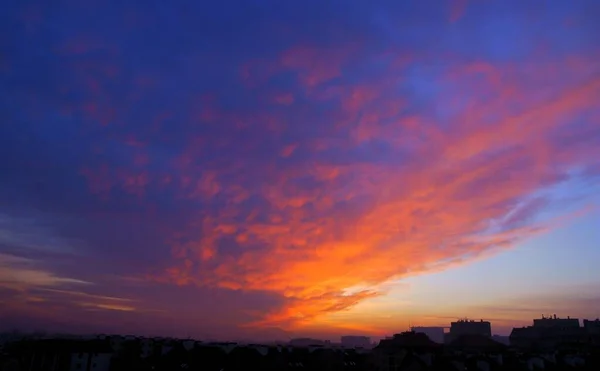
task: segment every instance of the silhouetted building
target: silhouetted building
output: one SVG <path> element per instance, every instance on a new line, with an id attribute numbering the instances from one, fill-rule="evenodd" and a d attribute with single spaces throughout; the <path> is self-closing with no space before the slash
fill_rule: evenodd
<path id="1" fill-rule="evenodd" d="M 342 336 L 341 339 L 341 345 L 345 347 L 358 348 L 356 347 L 365 348 L 370 348 L 371 346 L 371 341 L 369 337 L 363 336 Z"/>
<path id="2" fill-rule="evenodd" d="M 382 339 L 375 349 L 381 349 L 385 348 L 388 349 L 392 348 L 399 349 L 409 349 L 421 351 L 428 351 L 438 349 L 440 349 L 441 345 L 434 342 L 424 334 L 410 331 L 394 335 L 390 338 Z"/>
<path id="3" fill-rule="evenodd" d="M 393 335 L 395 336 L 384 339 L 373 349 L 373 359 L 377 370 L 382 371 L 417 370 L 424 370 L 431 366 L 436 353 L 442 349 L 442 346 L 432 341 L 427 335 L 411 331 Z"/>
<path id="4" fill-rule="evenodd" d="M 411 328 L 411 330 L 417 333 L 421 333 L 426 335 L 433 341 L 440 344 L 444 343 L 444 327 L 430 327 L 416 326 Z"/>
<path id="5" fill-rule="evenodd" d="M 583 322 L 583 326 L 586 330 L 587 333 L 592 334 L 600 334 L 600 319 L 590 320 L 584 319 Z"/>
<path id="6" fill-rule="evenodd" d="M 444 343 L 450 343 L 459 337 L 465 335 L 480 335 L 486 337 L 491 338 L 492 335 L 491 330 L 491 323 L 488 321 L 479 320 L 481 321 L 467 320 L 460 320 L 455 322 L 451 322 L 451 325 L 449 333 L 445 335 Z"/>
<path id="7" fill-rule="evenodd" d="M 548 317 L 541 316 L 543 317 L 540 319 L 534 319 L 533 326 L 539 328 L 577 328 L 581 326 L 578 319 L 569 317 L 565 318 L 560 318 L 555 315 L 552 316 Z"/>
<path id="8" fill-rule="evenodd" d="M 499 353 L 505 350 L 507 346 L 491 339 L 490 337 L 480 334 L 465 334 L 459 336 L 447 345 L 448 349 L 454 349 L 474 353 Z"/>
<path id="9" fill-rule="evenodd" d="M 554 348 L 561 344 L 567 344 L 584 343 L 589 340 L 585 327 L 580 327 L 578 319 L 569 317 L 565 318 L 560 318 L 555 315 L 548 317 L 543 317 L 540 319 L 534 319 L 533 326 L 518 328 L 513 329 L 510 336 L 510 342 L 512 346 L 523 348 L 532 348 L 549 349 Z"/>
<path id="10" fill-rule="evenodd" d="M 505 345 L 510 345 L 510 341 L 509 336 L 497 335 L 493 335 L 492 338 L 492 340 Z"/>
<path id="11" fill-rule="evenodd" d="M 300 346 L 302 347 L 314 345 L 324 345 L 328 342 L 326 342 L 322 340 L 307 338 L 296 338 L 290 340 L 289 344 L 293 346 Z"/>

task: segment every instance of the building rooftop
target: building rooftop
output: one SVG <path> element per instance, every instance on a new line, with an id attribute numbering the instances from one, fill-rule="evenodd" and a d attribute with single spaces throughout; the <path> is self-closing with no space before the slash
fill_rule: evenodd
<path id="1" fill-rule="evenodd" d="M 410 331 L 396 334 L 391 338 L 381 340 L 375 349 L 383 349 L 406 348 L 437 348 L 441 345 L 434 342 L 426 335 L 422 333 L 418 333 Z"/>
<path id="2" fill-rule="evenodd" d="M 457 347 L 465 349 L 477 349 L 483 351 L 503 351 L 506 347 L 505 345 L 498 342 L 489 338 L 489 337 L 477 334 L 465 334 L 458 337 L 451 342 L 450 342 L 449 346 L 453 347 Z"/>

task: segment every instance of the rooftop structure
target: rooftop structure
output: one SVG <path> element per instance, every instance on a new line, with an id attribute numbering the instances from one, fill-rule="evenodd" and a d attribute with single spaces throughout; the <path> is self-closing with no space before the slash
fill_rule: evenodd
<path id="1" fill-rule="evenodd" d="M 569 318 L 571 317 L 563 318 L 557 317 L 555 313 L 554 315 L 547 317 L 546 318 L 543 314 L 541 319 L 534 319 L 533 324 L 534 327 L 543 328 L 553 327 L 572 328 L 580 327 L 579 320 L 575 318 Z"/>
<path id="2" fill-rule="evenodd" d="M 492 334 L 491 329 L 491 322 L 482 320 L 478 321 L 462 319 L 455 322 L 451 322 L 450 332 L 445 336 L 445 343 L 451 342 L 461 336 L 466 335 L 480 335 L 486 337 L 491 338 Z"/>
<path id="3" fill-rule="evenodd" d="M 584 320 L 584 327 L 581 327 L 578 319 L 569 317 L 563 318 L 552 315 L 533 320 L 533 325 L 520 328 L 514 328 L 510 336 L 510 341 L 511 345 L 519 347 L 527 347 L 550 348 L 556 347 L 558 344 L 579 343 L 589 341 L 589 335 L 595 333 L 590 330 L 594 327 L 591 321 Z M 600 320 L 598 324 L 600 327 Z"/>

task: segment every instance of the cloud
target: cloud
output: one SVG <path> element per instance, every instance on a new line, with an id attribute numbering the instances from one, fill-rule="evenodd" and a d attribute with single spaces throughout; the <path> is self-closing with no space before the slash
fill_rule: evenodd
<path id="1" fill-rule="evenodd" d="M 0 246 L 14 250 L 22 251 L 27 250 L 38 253 L 65 254 L 76 254 L 81 252 L 81 241 L 61 237 L 51 226 L 43 224 L 43 216 L 36 215 L 27 217 L 13 215 L 5 213 L 0 213 Z"/>
<path id="2" fill-rule="evenodd" d="M 85 308 L 90 308 L 104 310 L 124 311 L 128 312 L 131 311 L 135 311 L 135 308 L 131 306 L 119 305 L 111 304 L 91 303 L 83 302 L 81 303 L 77 303 L 81 306 Z"/>
<path id="3" fill-rule="evenodd" d="M 152 313 L 157 315 L 161 312 L 148 307 L 138 307 L 140 301 L 120 297 L 101 295 L 79 290 L 98 290 L 98 287 L 73 280 L 61 280 L 53 284 L 48 282 L 42 283 L 33 282 L 29 280 L 27 284 L 11 285 L 1 282 L 4 292 L 0 292 L 0 300 L 3 304 L 2 315 L 12 318 L 10 323 L 20 324 L 27 329 L 29 324 L 22 324 L 23 320 L 27 318 L 36 321 L 42 321 L 39 327 L 47 329 L 56 321 L 63 322 L 61 331 L 68 330 L 80 331 L 82 325 L 86 326 L 95 325 L 89 323 L 85 325 L 74 319 L 74 313 L 77 318 L 89 317 L 93 314 L 101 315 L 106 312 L 129 312 L 141 315 Z"/>
<path id="4" fill-rule="evenodd" d="M 455 22 L 459 20 L 464 14 L 466 10 L 468 4 L 468 0 L 451 0 L 449 1 L 451 9 L 450 20 L 451 22 Z"/>
<path id="5" fill-rule="evenodd" d="M 351 105 L 343 92 L 326 99 L 332 102 L 332 116 L 347 133 L 359 129 L 362 135 L 355 137 L 318 137 L 325 147 L 347 154 L 359 147 L 387 148 L 391 156 L 399 156 L 401 161 L 357 162 L 338 165 L 320 151 L 304 152 L 306 160 L 287 164 L 265 163 L 255 169 L 254 176 L 264 179 L 260 187 L 244 191 L 265 201 L 260 207 L 248 210 L 243 203 L 233 202 L 209 215 L 196 225 L 202 228 L 203 236 L 194 241 L 173 245 L 178 254 L 186 263 L 168 272 L 178 282 L 280 292 L 291 300 L 285 311 L 269 315 L 274 322 L 344 310 L 366 297 L 345 297 L 340 294 L 348 287 L 364 285 L 376 291 L 379 284 L 480 254 L 489 249 L 508 248 L 538 232 L 544 225 L 531 219 L 553 201 L 534 197 L 536 192 L 569 180 L 569 170 L 589 163 L 597 154 L 597 147 L 582 142 L 577 148 L 564 146 L 554 140 L 573 125 L 572 118 L 593 111 L 600 92 L 599 72 L 591 61 L 569 75 L 554 79 L 544 71 L 567 67 L 568 61 L 552 61 L 531 71 L 527 62 L 517 69 L 502 65 L 472 66 L 460 61 L 447 60 L 447 71 L 431 76 L 439 81 L 435 101 L 457 109 L 443 113 L 444 123 L 434 114 L 406 114 L 407 99 L 392 94 L 350 95 Z M 226 171 L 211 178 L 221 186 L 214 196 L 228 192 Z M 374 87 L 358 85 L 361 90 L 385 92 L 386 85 L 374 79 Z M 542 78 L 551 79 L 544 94 L 537 94 L 538 85 L 531 82 Z M 391 76 L 410 76 L 412 68 L 387 71 Z M 387 112 L 396 100 L 405 109 Z M 248 184 L 242 173 L 236 184 Z M 204 264 L 207 250 L 213 263 Z M 480 80 L 480 74 L 494 78 Z M 218 245 L 226 239 L 229 247 Z"/>
<path id="6" fill-rule="evenodd" d="M 53 273 L 38 267 L 35 261 L 17 256 L 0 253 L 0 285 L 25 289 L 33 287 L 48 287 L 68 285 L 88 285 L 90 282 L 72 278 L 58 276 Z"/>
<path id="7" fill-rule="evenodd" d="M 61 301 L 64 303 L 70 303 L 84 308 L 90 310 L 129 311 L 142 312 L 150 310 L 147 308 L 143 309 L 135 307 L 135 300 L 118 297 L 93 294 L 81 291 L 43 288 L 38 288 L 34 291 L 37 296 L 32 296 L 27 298 L 30 302 L 33 297 L 35 302 L 44 302 Z"/>
<path id="8" fill-rule="evenodd" d="M 85 292 L 79 291 L 75 291 L 55 289 L 49 289 L 45 288 L 41 289 L 43 293 L 60 294 L 60 295 L 69 296 L 80 298 L 87 300 L 99 300 L 107 302 L 112 302 L 125 303 L 133 301 L 130 299 L 100 295 L 90 294 Z"/>
<path id="9" fill-rule="evenodd" d="M 0 215 L 0 242 L 15 249 L 61 251 L 76 241 L 84 241 L 87 255 L 50 264 L 46 256 L 19 258 L 4 253 L 1 279 L 19 287 L 54 288 L 95 283 L 94 288 L 51 294 L 69 298 L 64 317 L 73 309 L 115 314 L 126 321 L 146 307 L 177 314 L 177 322 L 219 317 L 217 323 L 269 327 L 306 328 L 385 294 L 390 282 L 462 264 L 507 248 L 557 225 L 545 215 L 558 201 L 546 190 L 597 179 L 600 140 L 598 104 L 600 93 L 596 23 L 589 21 L 581 10 L 550 6 L 540 21 L 530 22 L 531 5 L 500 6 L 453 2 L 446 8 L 391 0 L 371 9 L 359 1 L 345 1 L 343 13 L 335 3 L 310 1 L 297 5 L 283 2 L 233 7 L 214 4 L 210 11 L 175 6 L 167 10 L 128 8 L 118 11 L 107 2 L 84 14 L 68 5 L 60 13 L 41 8 L 35 17 L 38 27 L 61 26 L 61 35 L 78 34 L 72 38 L 48 38 L 15 26 L 13 43 L 2 41 L 9 68 L 1 77 L 12 97 L 2 108 L 11 124 L 0 127 L 0 202 L 18 210 L 25 205 L 50 215 L 52 229 L 39 221 Z M 58 308 L 62 304 L 36 292 L 29 297 L 29 307 L 51 303 Z M 555 28 L 568 15 L 578 27 Z M 168 315 L 145 316 L 169 323 Z M 217 309 L 202 309 L 212 299 Z M 12 45 L 37 45 L 25 50 Z M 509 30 L 523 31 L 514 38 Z"/>
<path id="10" fill-rule="evenodd" d="M 257 340 L 269 340 L 290 338 L 282 330 L 267 326 L 260 328 L 248 328 L 244 325 L 259 320 L 265 312 L 281 305 L 283 299 L 276 294 L 260 292 L 243 292 L 231 290 L 211 288 L 199 288 L 191 286 L 174 287 L 170 285 L 146 281 L 143 285 L 136 281 L 136 290 L 132 293 L 126 284 L 98 285 L 68 288 L 52 288 L 42 287 L 21 291 L 3 292 L 0 286 L 0 300 L 4 306 L 0 315 L 12 316 L 11 323 L 21 323 L 25 317 L 43 321 L 40 327 L 44 329 L 53 328 L 52 323 L 61 322 L 62 330 L 80 332 L 84 328 L 88 331 L 113 331 L 118 333 L 131 332 L 138 334 L 158 334 L 177 336 L 195 336 L 199 338 L 236 339 L 242 338 Z M 147 326 L 154 322 L 157 326 Z"/>

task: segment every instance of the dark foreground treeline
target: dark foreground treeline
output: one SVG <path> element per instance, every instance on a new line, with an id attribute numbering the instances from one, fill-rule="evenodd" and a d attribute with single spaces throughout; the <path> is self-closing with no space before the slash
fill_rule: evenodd
<path id="1" fill-rule="evenodd" d="M 359 371 L 372 369 L 368 363 L 370 359 L 369 354 L 362 354 L 354 350 L 342 350 L 277 347 L 193 342 L 176 341 L 156 342 L 148 346 L 139 340 L 132 340 L 116 345 L 107 340 L 80 341 L 74 340 L 39 340 L 14 343 L 6 349 L 0 371 L 22 371 L 26 370 L 47 371 L 127 371 L 144 370 L 163 371 L 192 370 L 220 371 L 251 370 L 328 370 L 332 371 L 353 370 Z"/>
<path id="2" fill-rule="evenodd" d="M 125 339 L 119 336 L 93 340 L 66 340 L 54 339 L 18 341 L 5 346 L 0 357 L 0 371 L 170 371 L 187 370 L 210 371 L 263 370 L 270 371 L 310 370 L 319 371 L 513 371 L 542 369 L 547 370 L 600 370 L 600 349 L 579 344 L 566 345 L 556 349 L 534 350 L 516 349 L 476 339 L 461 339 L 453 344 L 444 346 L 420 338 L 419 334 L 406 334 L 390 340 L 385 340 L 372 350 L 307 347 L 245 345 L 230 343 L 205 343 L 189 340 Z"/>

